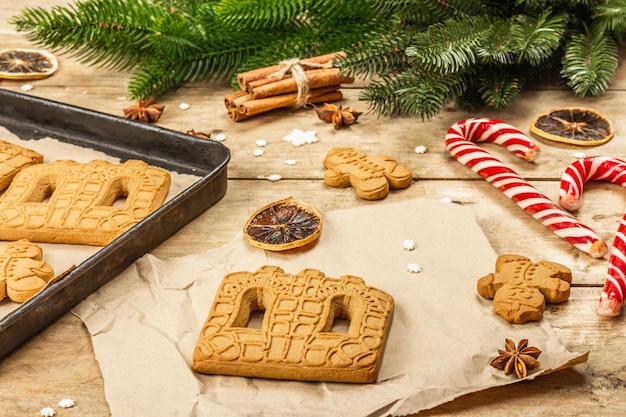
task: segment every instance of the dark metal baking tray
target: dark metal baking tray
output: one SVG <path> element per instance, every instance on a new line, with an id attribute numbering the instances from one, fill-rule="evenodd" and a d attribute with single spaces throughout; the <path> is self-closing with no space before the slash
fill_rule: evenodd
<path id="1" fill-rule="evenodd" d="M 148 124 L 6 90 L 0 89 L 0 125 L 24 140 L 36 140 L 46 137 L 100 151 L 122 160 L 138 159 L 173 172 L 198 176 L 199 180 L 166 202 L 158 209 L 112 242 L 78 265 L 64 277 L 43 290 L 0 320 L 0 361 L 94 291 L 118 275 L 138 258 L 154 248 L 213 205 L 225 195 L 227 187 L 227 165 L 230 159 L 229 150 L 222 144 Z"/>

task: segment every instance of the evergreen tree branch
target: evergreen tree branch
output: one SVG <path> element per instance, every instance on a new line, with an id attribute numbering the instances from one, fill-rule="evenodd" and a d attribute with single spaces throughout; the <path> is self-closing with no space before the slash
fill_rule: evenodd
<path id="1" fill-rule="evenodd" d="M 402 74 L 396 77 L 385 77 L 382 81 L 374 82 L 363 91 L 361 98 L 370 103 L 370 109 L 379 114 L 389 116 L 394 116 L 405 114 L 413 117 L 430 118 L 439 113 L 445 102 L 462 94 L 467 87 L 466 73 L 442 74 L 421 73 L 412 75 Z"/>
<path id="2" fill-rule="evenodd" d="M 607 89 L 609 84 L 614 78 L 618 63 L 618 50 L 614 40 L 597 25 L 582 33 L 574 34 L 567 43 L 562 61 L 561 75 L 567 80 L 567 85 L 579 96 L 591 95 L 596 96 L 602 93 Z"/>
<path id="3" fill-rule="evenodd" d="M 513 52 L 518 55 L 518 64 L 527 63 L 533 66 L 539 66 L 545 61 L 549 59 L 558 48 L 565 29 L 566 13 L 560 13 L 552 14 L 552 11 L 549 9 L 544 11 L 536 18 L 530 16 L 520 15 L 515 21 L 511 28 L 511 38 L 509 45 Z"/>
<path id="4" fill-rule="evenodd" d="M 195 32 L 180 16 L 153 5 L 144 0 L 92 0 L 65 7 L 56 6 L 49 12 L 41 8 L 23 9 L 22 14 L 12 18 L 11 22 L 16 25 L 18 30 L 25 32 L 26 38 L 40 45 L 57 50 L 62 48 L 69 52 L 82 63 L 105 67 L 115 70 L 123 70 L 132 69 L 152 54 L 155 48 L 168 49 L 175 53 L 194 45 Z"/>
<path id="5" fill-rule="evenodd" d="M 413 64 L 428 71 L 435 71 L 443 73 L 450 73 L 458 71 L 462 68 L 473 65 L 476 61 L 476 50 L 480 43 L 481 37 L 490 30 L 490 17 L 474 17 L 476 18 L 449 19 L 441 23 L 432 25 L 426 31 L 416 34 L 412 40 L 412 45 L 406 48 L 406 55 L 410 57 Z"/>
<path id="6" fill-rule="evenodd" d="M 594 26 L 598 27 L 603 32 L 623 33 L 626 29 L 626 1 L 622 0 L 608 0 L 606 1 L 594 6 L 592 10 L 592 17 Z"/>
<path id="7" fill-rule="evenodd" d="M 480 86 L 477 91 L 481 94 L 482 101 L 489 106 L 497 109 L 506 107 L 514 101 L 522 92 L 526 82 L 525 78 L 508 70 L 504 71 L 493 68 L 486 68 L 479 74 Z"/>
<path id="8" fill-rule="evenodd" d="M 344 74 L 378 79 L 366 88 L 363 97 L 377 113 L 388 115 L 407 114 L 422 118 L 434 116 L 448 100 L 454 100 L 460 108 L 475 109 L 483 105 L 500 108 L 510 104 L 522 92 L 526 82 L 558 73 L 577 95 L 598 95 L 608 88 L 617 68 L 617 40 L 626 32 L 626 0 L 361 0 L 357 3 L 352 0 L 77 0 L 73 5 L 49 9 L 27 8 L 10 20 L 33 43 L 72 55 L 82 63 L 132 72 L 128 87 L 130 97 L 138 99 L 164 94 L 184 83 L 196 80 L 215 81 L 234 77 L 238 72 L 275 64 L 285 59 L 323 54 L 343 50 L 348 56 L 338 63 Z"/>

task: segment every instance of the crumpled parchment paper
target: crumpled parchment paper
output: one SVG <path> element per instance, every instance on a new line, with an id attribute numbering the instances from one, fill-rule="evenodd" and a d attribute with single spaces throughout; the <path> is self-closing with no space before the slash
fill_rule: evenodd
<path id="1" fill-rule="evenodd" d="M 187 416 L 401 416 L 434 407 L 464 394 L 517 381 L 513 375 L 508 376 L 488 365 L 506 339 L 529 339 L 529 344 L 541 348 L 540 368 L 530 372 L 528 379 L 587 360 L 587 353 L 573 353 L 561 345 L 547 320 L 519 325 L 509 324 L 493 313 L 491 300 L 482 299 L 476 292 L 476 280 L 492 271 L 497 257 L 475 221 L 471 209 L 434 200 L 419 199 L 395 203 L 382 202 L 364 207 L 324 213 L 324 226 L 321 237 L 312 247 L 283 253 L 266 252 L 250 246 L 241 233 L 223 247 L 202 253 L 164 260 L 146 254 L 126 271 L 83 302 L 72 311 L 87 324 L 104 378 L 106 397 L 114 417 L 134 417 L 140 415 Z M 236 271 L 253 271 L 263 265 L 276 265 L 293 274 L 305 268 L 315 268 L 334 278 L 347 274 L 361 276 L 367 284 L 387 292 L 395 298 L 395 311 L 378 380 L 376 384 L 351 384 L 289 381 L 197 374 L 190 367 L 193 350 L 201 327 L 208 314 L 216 290 L 224 275 Z M 405 239 L 415 240 L 416 248 L 409 252 L 402 247 Z M 409 273 L 408 263 L 420 264 L 422 273 Z"/>

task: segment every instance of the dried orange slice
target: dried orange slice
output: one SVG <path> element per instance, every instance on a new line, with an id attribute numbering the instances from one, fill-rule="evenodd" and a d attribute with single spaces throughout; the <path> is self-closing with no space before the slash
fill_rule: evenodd
<path id="1" fill-rule="evenodd" d="M 280 251 L 300 247 L 312 242 L 318 238 L 321 232 L 323 222 L 321 213 L 315 208 L 297 201 L 291 197 L 268 204 L 256 211 L 249 219 L 244 228 L 244 234 L 249 243 L 254 246 L 265 250 Z"/>
<path id="2" fill-rule="evenodd" d="M 12 48 L 0 50 L 0 78 L 8 79 L 23 80 L 38 79 L 47 77 L 53 74 L 58 68 L 58 62 L 55 56 L 44 50 L 39 50 L 19 48 Z"/>
<path id="3" fill-rule="evenodd" d="M 585 146 L 594 146 L 602 144 L 611 139 L 614 135 L 614 129 L 611 120 L 596 110 L 586 108 L 572 107 L 564 107 L 551 110 L 546 113 L 538 115 L 532 122 L 530 128 L 531 132 L 541 138 L 559 142 Z"/>

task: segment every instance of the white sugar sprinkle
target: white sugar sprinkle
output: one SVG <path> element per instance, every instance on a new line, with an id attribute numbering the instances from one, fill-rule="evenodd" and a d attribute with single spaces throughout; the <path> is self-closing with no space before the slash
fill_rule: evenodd
<path id="1" fill-rule="evenodd" d="M 56 413 L 54 409 L 50 407 L 45 407 L 40 410 L 40 415 L 44 417 L 51 417 L 55 415 Z"/>
<path id="2" fill-rule="evenodd" d="M 408 267 L 408 271 L 412 273 L 419 273 L 421 272 L 421 268 L 419 264 L 411 263 L 409 263 L 407 269 Z"/>
<path id="3" fill-rule="evenodd" d="M 70 408 L 74 406 L 75 406 L 75 401 L 69 398 L 66 398 L 59 401 L 58 406 L 64 408 Z"/>
<path id="4" fill-rule="evenodd" d="M 573 157 L 577 159 L 582 159 L 586 157 L 586 154 L 584 152 L 580 151 L 577 151 L 573 153 Z"/>
<path id="5" fill-rule="evenodd" d="M 25 84 L 20 87 L 22 91 L 26 92 L 31 91 L 35 88 L 34 87 L 32 84 Z"/>
<path id="6" fill-rule="evenodd" d="M 284 163 L 287 165 L 296 165 L 297 163 L 298 162 L 294 159 L 289 159 L 284 161 Z"/>
<path id="7" fill-rule="evenodd" d="M 302 146 L 302 145 L 314 143 L 318 141 L 315 131 L 304 131 L 300 129 L 293 129 L 291 133 L 283 137 L 283 140 L 290 143 L 295 146 Z"/>
<path id="8" fill-rule="evenodd" d="M 267 141 L 262 139 L 260 139 L 255 142 L 256 144 L 256 146 L 261 147 L 265 147 L 267 145 Z"/>
<path id="9" fill-rule="evenodd" d="M 441 199 L 441 202 L 448 204 L 452 203 L 452 199 L 449 197 L 445 197 Z"/>
<path id="10" fill-rule="evenodd" d="M 253 151 L 253 155 L 256 157 L 259 157 L 263 155 L 264 154 L 264 150 L 262 149 L 256 149 Z"/>
<path id="11" fill-rule="evenodd" d="M 191 106 L 187 103 L 180 103 L 179 105 L 179 109 L 182 110 L 188 110 Z"/>
<path id="12" fill-rule="evenodd" d="M 213 137 L 213 139 L 216 141 L 221 142 L 225 140 L 226 139 L 226 135 L 224 134 L 218 134 Z"/>
<path id="13" fill-rule="evenodd" d="M 428 150 L 426 146 L 420 145 L 415 148 L 415 152 L 419 154 L 425 154 Z"/>
<path id="14" fill-rule="evenodd" d="M 272 182 L 281 180 L 283 178 L 278 174 L 270 174 L 267 179 Z"/>
<path id="15" fill-rule="evenodd" d="M 415 249 L 415 242 L 412 240 L 408 239 L 403 241 L 403 248 L 408 251 L 411 251 Z"/>

